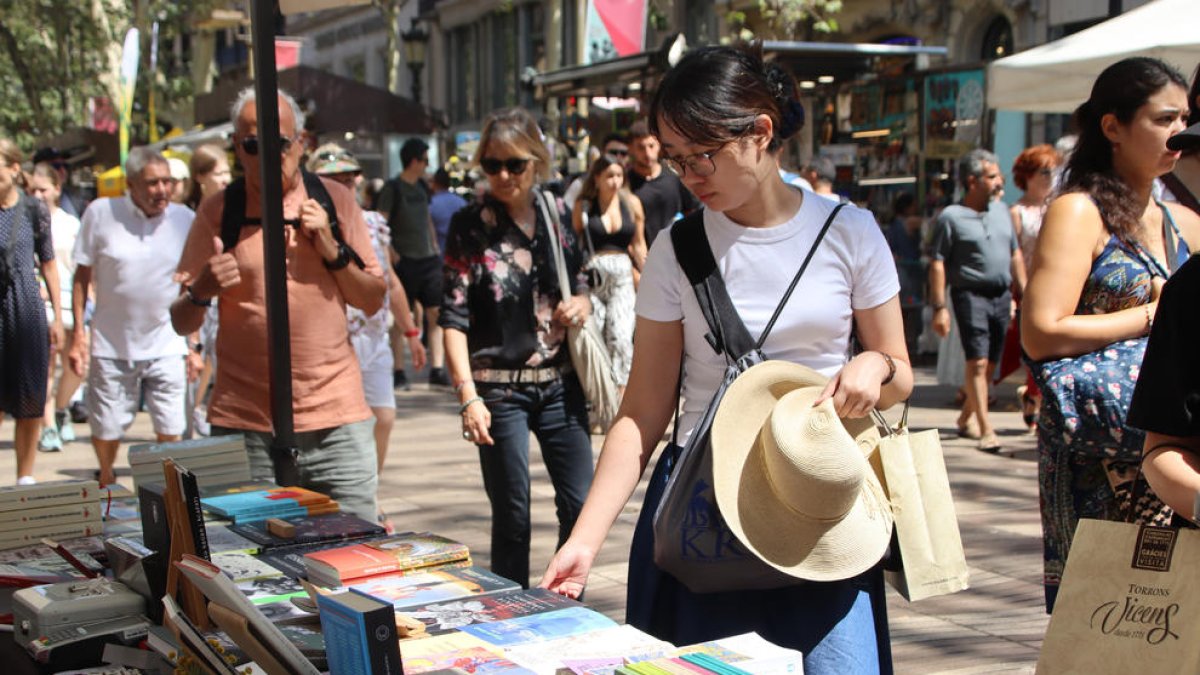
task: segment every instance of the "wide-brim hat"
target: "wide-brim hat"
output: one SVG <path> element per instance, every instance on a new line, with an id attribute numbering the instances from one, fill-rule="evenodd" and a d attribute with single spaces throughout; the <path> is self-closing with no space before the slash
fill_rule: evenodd
<path id="1" fill-rule="evenodd" d="M 1200 147 L 1200 122 L 1190 126 L 1183 131 L 1171 137 L 1167 141 L 1167 148 L 1174 151 L 1181 151 L 1190 149 Z"/>
<path id="2" fill-rule="evenodd" d="M 767 361 L 751 367 L 729 386 L 715 416 L 711 433 L 714 491 L 721 515 L 740 542 L 763 561 L 786 574 L 803 580 L 830 581 L 850 578 L 868 570 L 881 559 L 890 544 L 893 521 L 885 493 L 868 460 L 878 448 L 880 435 L 871 418 L 839 419 L 831 400 L 813 406 L 829 379 L 806 366 L 782 361 Z"/>

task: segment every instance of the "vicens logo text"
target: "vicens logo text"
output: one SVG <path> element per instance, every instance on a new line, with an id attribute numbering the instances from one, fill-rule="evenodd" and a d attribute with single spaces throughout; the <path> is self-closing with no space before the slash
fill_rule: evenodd
<path id="1" fill-rule="evenodd" d="M 1180 604 L 1168 602 L 1172 590 L 1165 588 L 1129 584 L 1129 590 L 1123 599 L 1106 602 L 1098 606 L 1091 615 L 1090 627 L 1106 635 L 1136 639 L 1144 639 L 1149 645 L 1158 645 L 1169 639 L 1180 639 L 1172 625 L 1180 611 Z"/>

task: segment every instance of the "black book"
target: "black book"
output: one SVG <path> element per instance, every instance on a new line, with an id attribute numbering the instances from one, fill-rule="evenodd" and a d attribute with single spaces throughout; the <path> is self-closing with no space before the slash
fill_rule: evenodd
<path id="1" fill-rule="evenodd" d="M 207 538 L 204 517 L 201 505 L 199 488 L 195 474 L 181 465 L 175 464 L 179 479 L 180 491 L 182 495 L 187 516 L 194 543 L 194 555 L 207 560 L 211 559 Z"/>
<path id="2" fill-rule="evenodd" d="M 395 626 L 395 615 L 391 604 L 351 591 L 330 595 L 320 594 L 317 599 L 330 672 L 355 673 L 370 673 L 374 675 L 403 675 L 398 638 Z"/>

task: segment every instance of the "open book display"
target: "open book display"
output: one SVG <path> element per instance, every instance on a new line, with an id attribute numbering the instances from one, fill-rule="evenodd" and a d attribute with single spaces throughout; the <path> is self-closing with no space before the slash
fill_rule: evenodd
<path id="1" fill-rule="evenodd" d="M 208 598 L 208 611 L 213 620 L 269 674 L 319 675 L 320 673 L 282 633 L 237 587 L 216 565 L 195 556 L 185 554 L 174 566 Z"/>

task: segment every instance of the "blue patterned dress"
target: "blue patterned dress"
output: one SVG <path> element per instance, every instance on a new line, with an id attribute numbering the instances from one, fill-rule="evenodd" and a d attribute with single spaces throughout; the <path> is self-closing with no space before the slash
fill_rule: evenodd
<path id="1" fill-rule="evenodd" d="M 1124 423 L 1146 345 L 1146 338 L 1119 341 L 1095 352 L 1074 357 L 1031 363 L 1031 372 L 1044 393 L 1038 430 L 1040 504 L 1044 541 L 1044 577 L 1047 611 L 1052 611 L 1075 528 L 1080 518 L 1123 520 L 1133 507 L 1137 522 L 1168 525 L 1173 512 L 1155 496 L 1138 472 L 1145 433 Z M 1131 244 L 1111 235 L 1100 255 L 1094 260 L 1074 314 L 1083 315 L 1110 313 L 1149 303 L 1154 277 L 1168 277 L 1169 271 L 1138 244 Z M 1180 266 L 1191 254 L 1165 208 L 1165 219 L 1179 241 L 1178 260 Z"/>

